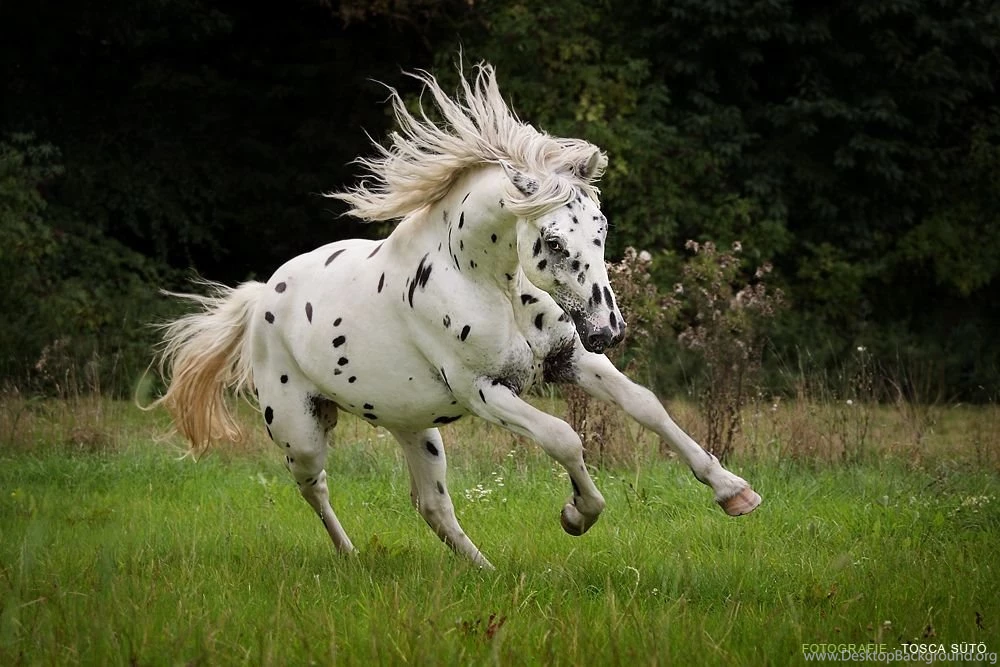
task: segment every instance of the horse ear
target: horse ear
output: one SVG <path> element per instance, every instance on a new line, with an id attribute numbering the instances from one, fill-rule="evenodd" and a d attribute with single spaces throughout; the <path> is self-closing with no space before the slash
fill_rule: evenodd
<path id="1" fill-rule="evenodd" d="M 595 149 L 590 157 L 577 163 L 575 171 L 577 176 L 582 180 L 587 181 L 592 180 L 599 172 L 603 170 L 607 163 L 607 158 L 603 155 L 599 149 Z"/>
<path id="2" fill-rule="evenodd" d="M 539 189 L 538 181 L 524 174 L 516 169 L 507 161 L 501 159 L 500 164 L 504 170 L 508 178 L 521 194 L 527 197 L 534 195 Z"/>

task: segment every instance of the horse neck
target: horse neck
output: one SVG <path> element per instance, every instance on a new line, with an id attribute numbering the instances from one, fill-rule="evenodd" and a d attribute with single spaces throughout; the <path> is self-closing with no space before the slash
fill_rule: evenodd
<path id="1" fill-rule="evenodd" d="M 518 264 L 516 218 L 507 211 L 503 202 L 506 178 L 500 167 L 487 167 L 472 171 L 458 179 L 448 195 L 429 209 L 427 215 L 432 227 L 443 231 L 444 243 L 451 257 L 452 267 L 464 274 L 484 280 L 492 280 L 501 285 L 508 285 L 516 274 Z"/>

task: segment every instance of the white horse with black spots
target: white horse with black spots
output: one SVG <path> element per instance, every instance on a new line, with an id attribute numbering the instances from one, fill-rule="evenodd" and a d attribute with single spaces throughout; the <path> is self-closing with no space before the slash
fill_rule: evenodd
<path id="1" fill-rule="evenodd" d="M 606 502 L 588 473 L 579 436 L 568 424 L 519 398 L 535 382 L 575 383 L 599 399 L 612 401 L 669 443 L 730 516 L 754 511 L 761 499 L 744 480 L 726 470 L 674 423 L 653 393 L 631 382 L 601 353 L 621 340 L 625 326 L 609 282 L 604 256 L 607 227 L 595 185 L 606 165 L 606 157 L 587 141 L 551 137 L 520 121 L 502 101 L 491 66 L 481 65 L 472 82 L 462 77 L 460 94 L 452 100 L 429 74 L 418 74 L 444 122 L 410 115 L 396 91 L 390 92 L 399 130 L 374 158 L 359 160 L 370 178 L 349 191 L 330 195 L 349 204 L 351 214 L 363 220 L 401 220 L 384 241 L 348 240 L 329 244 L 286 262 L 266 283 L 245 282 L 234 289 L 212 283 L 209 296 L 182 295 L 202 308 L 166 325 L 159 367 L 169 386 L 157 403 L 165 406 L 197 451 L 216 438 L 240 436 L 225 399 L 227 390 L 256 395 L 270 437 L 282 449 L 300 492 L 318 514 L 338 551 L 349 552 L 354 548 L 330 504 L 325 467 L 328 434 L 342 409 L 389 430 L 401 445 L 410 471 L 412 503 L 445 544 L 481 567 L 492 567 L 457 522 L 446 480 L 446 457 L 438 427 L 472 414 L 537 442 L 568 472 L 573 493 L 561 511 L 561 525 L 570 535 L 583 535 L 598 519 Z"/>

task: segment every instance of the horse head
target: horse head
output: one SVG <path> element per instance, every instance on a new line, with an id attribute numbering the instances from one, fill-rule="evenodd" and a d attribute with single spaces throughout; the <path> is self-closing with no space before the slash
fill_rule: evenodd
<path id="1" fill-rule="evenodd" d="M 517 195 L 526 199 L 538 197 L 545 188 L 564 193 L 559 204 L 518 217 L 517 247 L 521 268 L 530 282 L 550 295 L 572 319 L 585 349 L 599 354 L 620 342 L 624 335 L 626 324 L 617 305 L 607 272 L 604 255 L 608 224 L 592 188 L 572 184 L 586 184 L 603 170 L 607 158 L 595 149 L 576 164 L 570 174 L 553 174 L 537 178 L 519 171 L 507 163 L 501 163 Z"/>

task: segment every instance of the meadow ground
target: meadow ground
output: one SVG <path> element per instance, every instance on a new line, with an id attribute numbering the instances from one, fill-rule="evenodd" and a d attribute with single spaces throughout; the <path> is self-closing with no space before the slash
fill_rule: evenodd
<path id="1" fill-rule="evenodd" d="M 129 405 L 89 399 L 72 402 L 35 402 L 13 397 L 0 414 L 0 664 L 502 664 L 506 665 L 697 664 L 742 665 L 801 664 L 827 645 L 880 645 L 886 652 L 931 653 L 961 645 L 990 665 L 1000 648 L 1000 482 L 993 438 L 963 438 L 977 410 L 939 415 L 919 451 L 878 446 L 894 428 L 871 429 L 865 454 L 847 465 L 780 442 L 786 427 L 774 426 L 769 451 L 739 452 L 729 467 L 753 482 L 765 502 L 751 517 L 727 518 L 679 462 L 658 456 L 656 444 L 640 437 L 635 455 L 592 471 L 609 504 L 599 523 L 582 538 L 569 537 L 559 527 L 558 512 L 569 491 L 565 477 L 532 445 L 470 420 L 444 430 L 451 463 L 449 483 L 461 522 L 498 570 L 482 573 L 452 555 L 425 526 L 409 503 L 406 469 L 393 441 L 383 432 L 346 418 L 329 453 L 333 505 L 360 552 L 354 557 L 337 556 L 272 449 L 258 436 L 240 448 L 221 448 L 199 462 L 178 459 L 179 440 L 167 436 L 164 415 L 141 413 Z"/>

